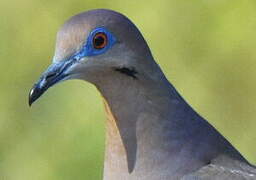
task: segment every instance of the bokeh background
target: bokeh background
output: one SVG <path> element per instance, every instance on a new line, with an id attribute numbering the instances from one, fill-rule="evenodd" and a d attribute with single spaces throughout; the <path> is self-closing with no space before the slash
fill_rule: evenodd
<path id="1" fill-rule="evenodd" d="M 100 95 L 92 85 L 78 80 L 68 81 L 51 88 L 45 95 L 30 108 L 27 103 L 29 91 L 33 84 L 50 63 L 54 50 L 56 32 L 61 24 L 71 16 L 83 11 L 98 8 L 108 8 L 122 12 L 130 18 L 139 28 L 148 42 L 156 59 L 169 79 L 188 102 L 238 148 L 249 161 L 256 164 L 256 57 L 256 0 L 202 0 L 198 1 L 176 0 L 141 1 L 101 0 L 0 0 L 0 180 L 97 180 L 102 179 L 104 144 L 104 126 L 105 118 Z"/>

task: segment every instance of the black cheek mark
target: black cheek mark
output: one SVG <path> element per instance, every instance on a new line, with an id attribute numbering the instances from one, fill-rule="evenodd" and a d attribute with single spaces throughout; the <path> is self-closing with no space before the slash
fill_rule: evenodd
<path id="1" fill-rule="evenodd" d="M 209 161 L 206 162 L 206 165 L 210 165 L 212 163 L 210 159 Z"/>
<path id="2" fill-rule="evenodd" d="M 136 75 L 137 74 L 139 73 L 134 69 L 136 68 L 131 68 L 123 67 L 121 68 L 115 68 L 115 71 L 119 72 L 128 76 L 132 77 L 134 79 L 138 79 Z"/>

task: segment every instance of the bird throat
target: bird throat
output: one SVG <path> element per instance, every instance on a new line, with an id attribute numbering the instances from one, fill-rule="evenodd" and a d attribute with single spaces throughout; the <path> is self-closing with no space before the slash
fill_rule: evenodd
<path id="1" fill-rule="evenodd" d="M 118 127 L 118 121 L 114 114 L 112 112 L 106 100 L 103 98 L 104 105 L 107 116 L 106 127 L 106 141 L 105 158 L 105 162 L 104 166 L 105 172 L 110 172 L 117 171 L 117 169 L 128 170 L 129 174 L 133 171 L 135 164 L 135 160 L 136 152 L 137 148 L 136 139 L 135 139 L 131 137 L 127 139 L 123 136 Z"/>

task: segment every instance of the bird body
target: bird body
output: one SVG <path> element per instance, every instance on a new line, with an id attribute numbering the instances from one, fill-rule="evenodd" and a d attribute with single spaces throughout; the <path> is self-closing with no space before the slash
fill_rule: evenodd
<path id="1" fill-rule="evenodd" d="M 110 77 L 115 83 L 115 87 L 106 88 L 112 83 L 105 81 L 107 85 L 97 89 L 104 95 L 106 110 L 108 115 L 106 135 L 106 146 L 104 170 L 104 175 L 105 179 L 139 179 L 143 180 L 168 179 L 179 179 L 186 174 L 193 172 L 206 165 L 211 164 L 211 161 L 220 157 L 225 157 L 247 163 L 238 152 L 209 124 L 196 113 L 179 95 L 164 77 L 162 80 L 143 84 L 130 78 L 126 80 Z"/>
<path id="2" fill-rule="evenodd" d="M 256 171 L 228 141 L 212 126 L 191 108 L 187 102 L 181 97 L 172 84 L 168 81 L 155 61 L 145 40 L 137 28 L 128 18 L 114 11 L 101 9 L 86 12 L 75 16 L 66 22 L 58 33 L 54 62 L 42 76 L 32 89 L 30 95 L 30 105 L 50 87 L 61 81 L 75 78 L 84 80 L 94 84 L 102 95 L 107 115 L 106 128 L 106 144 L 104 168 L 104 180 L 172 180 L 181 179 L 185 180 L 194 179 L 220 179 L 235 178 L 256 179 Z"/>

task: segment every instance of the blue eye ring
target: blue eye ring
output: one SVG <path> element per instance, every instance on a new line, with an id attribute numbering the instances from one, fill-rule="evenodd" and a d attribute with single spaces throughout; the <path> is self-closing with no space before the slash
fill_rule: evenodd
<path id="1" fill-rule="evenodd" d="M 87 56 L 87 57 L 99 55 L 104 53 L 112 47 L 116 42 L 117 41 L 114 35 L 104 27 L 99 27 L 97 28 L 96 28 L 91 32 L 90 33 L 85 44 L 82 47 L 80 51 L 75 54 L 70 58 L 77 60 L 78 60 L 82 58 Z M 98 36 L 96 35 L 100 35 L 105 39 L 106 37 L 106 40 L 103 44 L 103 46 L 100 42 L 101 46 L 95 46 L 94 44 L 95 40 L 95 36 Z"/>
<path id="2" fill-rule="evenodd" d="M 87 41 L 83 49 L 84 52 L 86 56 L 92 56 L 99 55 L 104 53 L 108 50 L 116 43 L 116 39 L 114 35 L 104 27 L 97 27 L 99 28 L 95 28 L 92 32 L 91 31 L 87 39 Z M 99 48 L 95 48 L 94 43 L 94 37 L 101 34 L 102 38 L 106 38 L 106 42 L 105 43 L 103 48 L 103 46 Z M 104 36 L 106 37 L 103 37 Z"/>

